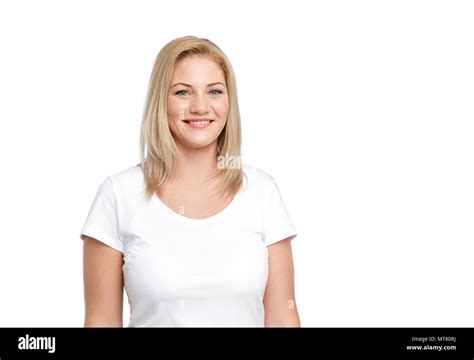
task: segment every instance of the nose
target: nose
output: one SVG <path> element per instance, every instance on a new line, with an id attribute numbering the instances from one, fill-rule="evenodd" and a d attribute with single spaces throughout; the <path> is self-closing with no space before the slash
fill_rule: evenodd
<path id="1" fill-rule="evenodd" d="M 200 113 L 198 114 L 207 113 L 208 111 L 208 105 L 207 100 L 205 96 L 200 94 L 196 94 L 193 98 L 190 105 L 190 112 L 193 113 Z"/>

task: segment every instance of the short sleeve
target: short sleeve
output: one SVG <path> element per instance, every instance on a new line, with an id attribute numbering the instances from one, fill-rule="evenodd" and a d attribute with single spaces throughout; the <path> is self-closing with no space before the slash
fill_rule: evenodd
<path id="1" fill-rule="evenodd" d="M 277 185 L 275 181 L 272 177 L 269 177 L 267 182 L 266 180 L 262 192 L 262 207 L 263 229 L 263 237 L 265 245 L 268 246 L 279 241 L 289 238 L 292 240 L 296 237 L 297 233 L 288 213 Z"/>
<path id="2" fill-rule="evenodd" d="M 80 238 L 84 240 L 83 236 L 86 235 L 91 237 L 123 253 L 124 249 L 120 236 L 116 203 L 112 179 L 108 176 L 99 187 L 97 191 L 87 217 L 80 234 Z"/>

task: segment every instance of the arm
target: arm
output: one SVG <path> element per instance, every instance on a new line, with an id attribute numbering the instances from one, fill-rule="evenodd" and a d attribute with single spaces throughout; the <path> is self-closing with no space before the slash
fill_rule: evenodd
<path id="1" fill-rule="evenodd" d="M 84 293 L 85 307 L 85 318 L 84 327 L 123 327 L 123 277 L 122 273 L 123 255 L 121 252 L 114 249 L 93 238 L 84 235 L 83 258 Z"/>
<path id="2" fill-rule="evenodd" d="M 301 327 L 295 299 L 294 282 L 294 270 L 291 245 L 291 240 L 286 239 L 268 246 L 268 260 L 269 268 L 267 284 L 264 297 L 265 319 L 265 327 Z"/>

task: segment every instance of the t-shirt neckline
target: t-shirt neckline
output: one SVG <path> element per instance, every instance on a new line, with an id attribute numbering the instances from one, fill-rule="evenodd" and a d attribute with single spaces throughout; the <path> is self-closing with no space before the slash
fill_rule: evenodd
<path id="1" fill-rule="evenodd" d="M 198 218 L 193 218 L 180 214 L 169 207 L 164 203 L 156 193 L 153 193 L 152 197 L 157 204 L 170 216 L 184 222 L 199 224 L 202 224 L 212 222 L 222 217 L 228 213 L 234 207 L 240 196 L 241 190 L 239 190 L 234 196 L 229 204 L 223 209 L 217 213 L 204 218 L 196 219 Z"/>
<path id="2" fill-rule="evenodd" d="M 152 195 L 153 201 L 157 203 L 160 208 L 172 218 L 174 218 L 184 222 L 198 224 L 206 224 L 217 220 L 231 212 L 231 211 L 236 205 L 239 201 L 242 194 L 243 190 L 246 186 L 248 182 L 245 165 L 242 170 L 244 174 L 242 187 L 238 190 L 229 204 L 223 209 L 217 213 L 208 217 L 199 219 L 188 217 L 177 212 L 168 207 L 155 192 Z"/>

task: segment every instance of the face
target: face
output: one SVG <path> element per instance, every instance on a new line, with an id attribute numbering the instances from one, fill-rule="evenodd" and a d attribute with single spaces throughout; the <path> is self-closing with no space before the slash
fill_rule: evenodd
<path id="1" fill-rule="evenodd" d="M 226 123 L 229 107 L 229 102 L 224 73 L 217 63 L 208 58 L 195 56 L 185 58 L 176 64 L 171 82 L 170 91 L 168 95 L 168 121 L 171 132 L 178 147 L 184 147 L 196 149 L 217 145 L 217 140 Z"/>

